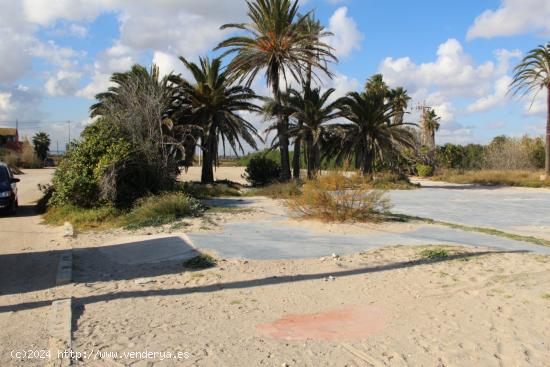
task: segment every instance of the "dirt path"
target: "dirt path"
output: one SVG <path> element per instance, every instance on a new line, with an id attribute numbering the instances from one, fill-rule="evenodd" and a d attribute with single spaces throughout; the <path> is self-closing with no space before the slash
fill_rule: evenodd
<path id="1" fill-rule="evenodd" d="M 47 330 L 47 320 L 50 302 L 44 301 L 54 298 L 55 275 L 57 266 L 58 252 L 63 246 L 61 229 L 41 225 L 40 216 L 34 212 L 34 202 L 42 195 L 37 187 L 38 183 L 49 183 L 53 170 L 25 170 L 25 174 L 18 176 L 21 180 L 18 186 L 20 207 L 17 216 L 0 216 L 0 366 L 27 366 L 42 365 L 43 361 L 36 359 L 14 359 L 10 353 L 14 350 L 39 350 L 46 349 L 48 345 Z M 23 309 L 17 305 L 34 302 L 39 306 L 33 308 Z"/>

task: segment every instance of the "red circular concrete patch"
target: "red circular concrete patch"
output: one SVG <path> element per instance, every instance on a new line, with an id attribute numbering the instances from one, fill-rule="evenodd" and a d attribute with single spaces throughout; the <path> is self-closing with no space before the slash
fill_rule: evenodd
<path id="1" fill-rule="evenodd" d="M 363 339 L 383 329 L 386 324 L 386 317 L 382 310 L 375 307 L 358 305 L 356 306 L 348 306 L 344 308 L 321 313 L 311 314 L 294 314 L 288 315 L 271 323 L 257 325 L 256 328 L 263 335 L 272 338 L 290 340 L 302 340 L 309 339 L 329 341 L 338 340 L 346 340 Z"/>

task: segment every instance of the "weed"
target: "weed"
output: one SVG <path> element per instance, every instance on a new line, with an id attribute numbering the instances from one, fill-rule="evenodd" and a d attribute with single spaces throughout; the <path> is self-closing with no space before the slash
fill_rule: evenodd
<path id="1" fill-rule="evenodd" d="M 420 251 L 420 256 L 426 259 L 433 260 L 439 260 L 448 258 L 450 256 L 450 252 L 446 249 L 442 248 L 436 248 L 438 247 L 434 248 L 430 248 Z"/>
<path id="2" fill-rule="evenodd" d="M 208 268 L 213 267 L 217 264 L 217 262 L 215 258 L 207 254 L 201 254 L 197 256 L 185 261 L 183 264 L 186 268 L 195 269 L 204 269 Z"/>
<path id="3" fill-rule="evenodd" d="M 125 218 L 125 227 L 128 229 L 134 229 L 142 227 L 163 225 L 184 217 L 191 217 L 200 215 L 204 209 L 198 200 L 182 193 L 167 193 L 162 195 L 150 197 L 140 200 L 137 205 Z"/>
<path id="4" fill-rule="evenodd" d="M 550 293 L 543 293 L 545 294 L 541 294 L 543 295 L 541 296 L 543 299 L 550 300 Z"/>
<path id="5" fill-rule="evenodd" d="M 290 198 L 287 202 L 288 206 L 294 211 L 304 216 L 316 218 L 324 220 L 335 221 L 358 220 L 358 221 L 379 220 L 383 214 L 389 210 L 390 204 L 383 191 L 366 188 L 356 177 L 347 177 L 339 172 L 320 176 L 314 180 L 308 181 L 303 185 L 301 194 Z"/>

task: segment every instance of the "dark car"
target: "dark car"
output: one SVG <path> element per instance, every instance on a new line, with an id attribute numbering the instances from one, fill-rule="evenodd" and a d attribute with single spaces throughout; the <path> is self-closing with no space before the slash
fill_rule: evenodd
<path id="1" fill-rule="evenodd" d="M 0 163 L 0 210 L 7 213 L 15 214 L 17 210 L 18 204 L 17 190 L 16 183 L 20 181 L 18 178 L 14 178 L 12 172 L 6 164 Z"/>

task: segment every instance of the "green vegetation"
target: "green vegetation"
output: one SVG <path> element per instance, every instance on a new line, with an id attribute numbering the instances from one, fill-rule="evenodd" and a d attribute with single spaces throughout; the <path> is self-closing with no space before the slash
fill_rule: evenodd
<path id="1" fill-rule="evenodd" d="M 216 266 L 217 262 L 217 260 L 213 257 L 207 254 L 201 253 L 201 254 L 188 260 L 187 260 L 183 263 L 184 267 L 192 269 L 203 269 L 210 268 Z"/>
<path id="2" fill-rule="evenodd" d="M 276 181 L 279 177 L 281 168 L 279 164 L 273 160 L 262 156 L 258 156 L 251 159 L 247 165 L 245 171 L 245 175 L 246 180 L 250 182 L 254 186 L 260 186 L 272 183 Z"/>
<path id="3" fill-rule="evenodd" d="M 550 300 L 550 293 L 543 293 L 541 297 L 546 300 Z"/>
<path id="4" fill-rule="evenodd" d="M 181 218 L 199 216 L 204 209 L 199 201 L 182 193 L 166 193 L 166 194 L 140 199 L 135 207 L 125 217 L 125 227 L 129 229 L 134 229 L 142 227 L 162 225 L 172 222 Z"/>
<path id="5" fill-rule="evenodd" d="M 450 254 L 449 250 L 439 247 L 435 247 L 433 248 L 429 248 L 421 250 L 419 254 L 422 257 L 426 259 L 433 260 L 440 260 L 448 258 Z"/>
<path id="6" fill-rule="evenodd" d="M 419 163 L 416 165 L 416 169 L 419 177 L 427 177 L 432 176 L 434 171 L 434 167 L 433 166 Z"/>
<path id="7" fill-rule="evenodd" d="M 50 142 L 50 138 L 48 134 L 44 132 L 38 132 L 33 136 L 32 141 L 35 153 L 39 160 L 43 162 L 47 158 L 49 151 Z"/>
<path id="8" fill-rule="evenodd" d="M 141 227 L 162 225 L 170 223 L 186 217 L 199 216 L 204 210 L 199 201 L 184 194 L 175 192 L 164 194 L 139 200 L 134 208 L 128 210 L 120 209 L 110 206 L 104 206 L 93 208 L 85 208 L 72 205 L 61 205 L 50 207 L 43 217 L 46 224 L 60 225 L 67 221 L 71 223 L 75 229 L 80 231 L 105 229 L 123 227 L 130 229 L 136 229 Z"/>

